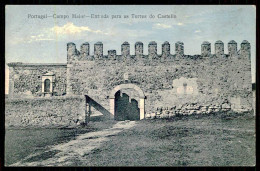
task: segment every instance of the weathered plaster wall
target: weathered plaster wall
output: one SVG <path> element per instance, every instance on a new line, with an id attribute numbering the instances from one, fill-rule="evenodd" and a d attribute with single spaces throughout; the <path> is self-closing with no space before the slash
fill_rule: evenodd
<path id="1" fill-rule="evenodd" d="M 10 72 L 9 81 L 9 96 L 18 97 L 35 97 L 42 96 L 42 75 L 48 72 L 52 72 L 55 74 L 54 79 L 55 77 L 55 82 L 53 85 L 53 89 L 54 95 L 56 95 L 60 96 L 66 93 L 67 74 L 66 73 L 66 64 L 36 64 L 16 63 L 10 63 L 9 66 L 9 74 Z"/>
<path id="2" fill-rule="evenodd" d="M 6 99 L 5 106 L 5 123 L 6 127 L 15 127 L 19 128 L 24 127 L 45 127 L 68 126 L 74 126 L 84 121 L 85 117 L 85 96 L 80 96 L 78 97 L 68 97 L 36 98 L 22 98 Z"/>

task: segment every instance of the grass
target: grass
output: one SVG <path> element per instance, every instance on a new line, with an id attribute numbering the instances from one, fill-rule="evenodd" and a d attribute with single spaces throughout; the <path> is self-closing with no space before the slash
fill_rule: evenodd
<path id="1" fill-rule="evenodd" d="M 136 126 L 128 130 L 122 132 L 115 136 L 111 136 L 109 141 L 104 143 L 102 147 L 85 156 L 86 163 L 78 163 L 79 165 L 96 166 L 251 166 L 255 165 L 255 139 L 254 135 L 255 125 L 254 127 L 255 120 L 253 114 L 235 114 L 229 113 L 225 114 L 206 116 L 199 116 L 177 117 L 173 119 L 142 120 L 137 122 Z"/>
<path id="2" fill-rule="evenodd" d="M 135 121 L 134 125 L 128 129 L 115 128 L 114 130 L 108 129 L 116 126 L 118 122 L 113 120 L 101 121 L 91 121 L 87 126 L 70 129 L 15 130 L 10 130 L 6 132 L 5 147 L 5 164 L 8 165 L 22 160 L 21 164 L 37 164 L 43 165 L 49 162 L 61 166 L 146 166 L 255 166 L 255 118 L 252 113 L 246 113 L 240 114 L 231 112 L 206 115 L 179 116 L 171 119 L 159 119 Z M 66 142 L 73 145 L 66 148 L 62 148 L 63 153 L 51 147 L 58 147 Z M 77 151 L 85 151 L 84 155 L 77 155 Z M 92 136 L 86 138 L 76 139 L 81 136 L 91 135 Z M 120 124 L 128 126 L 130 122 L 124 122 Z M 108 135 L 99 136 L 104 132 L 105 135 L 107 130 Z M 120 130 L 117 134 L 112 132 Z M 64 162 L 57 162 L 62 159 Z M 95 148 L 90 147 L 97 145 Z"/>

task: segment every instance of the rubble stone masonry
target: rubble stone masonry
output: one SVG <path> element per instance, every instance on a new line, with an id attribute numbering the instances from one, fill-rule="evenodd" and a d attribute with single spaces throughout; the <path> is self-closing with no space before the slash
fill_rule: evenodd
<path id="1" fill-rule="evenodd" d="M 170 42 L 165 42 L 162 46 L 162 54 L 157 54 L 157 42 L 151 41 L 148 45 L 148 53 L 143 53 L 143 43 L 138 41 L 135 45 L 135 50 L 132 56 L 130 52 L 130 43 L 124 42 L 121 46 L 121 54 L 117 55 L 115 50 L 109 50 L 107 55 L 103 55 L 103 42 L 98 42 L 94 44 L 94 55 L 89 55 L 91 47 L 87 41 L 81 45 L 80 51 L 78 51 L 74 43 L 67 43 L 67 64 L 40 64 L 36 65 L 32 64 L 14 63 L 9 64 L 10 73 L 9 94 L 10 97 L 23 97 L 27 96 L 36 97 L 42 96 L 41 75 L 50 71 L 55 74 L 55 81 L 53 91 L 53 96 L 87 95 L 106 110 L 111 111 L 111 105 L 110 94 L 116 86 L 124 84 L 133 84 L 139 87 L 143 92 L 145 96 L 144 100 L 145 118 L 150 118 L 164 111 L 173 115 L 178 114 L 185 114 L 208 113 L 221 110 L 247 111 L 252 111 L 252 98 L 250 48 L 250 43 L 246 41 L 241 42 L 241 49 L 237 51 L 237 43 L 233 41 L 228 42 L 228 54 L 224 54 L 224 44 L 221 40 L 214 43 L 215 54 L 211 52 L 211 43 L 206 41 L 201 44 L 201 55 L 188 55 L 184 54 L 184 45 L 181 41 L 174 44 L 175 50 L 175 54 L 170 54 Z M 139 102 L 140 98 L 137 94 L 136 100 Z M 65 105 L 72 106 L 68 101 Z"/>

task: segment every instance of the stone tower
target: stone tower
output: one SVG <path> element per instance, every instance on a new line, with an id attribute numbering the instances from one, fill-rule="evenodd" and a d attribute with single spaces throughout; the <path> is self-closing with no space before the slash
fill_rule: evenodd
<path id="1" fill-rule="evenodd" d="M 223 57 L 224 53 L 224 43 L 220 40 L 219 40 L 215 42 L 215 53 L 217 57 Z"/>
<path id="2" fill-rule="evenodd" d="M 241 58 L 248 59 L 250 60 L 251 58 L 251 48 L 250 44 L 247 40 L 243 40 L 241 44 L 240 55 Z"/>
<path id="3" fill-rule="evenodd" d="M 176 57 L 179 58 L 183 56 L 184 54 L 184 43 L 179 41 L 175 43 L 175 49 Z"/>
<path id="4" fill-rule="evenodd" d="M 228 42 L 228 53 L 231 58 L 237 56 L 237 44 L 234 40 L 230 40 L 232 41 Z"/>
<path id="5" fill-rule="evenodd" d="M 209 42 L 205 41 L 204 41 L 201 46 L 201 56 L 204 57 L 210 57 L 211 53 L 211 44 Z"/>
<path id="6" fill-rule="evenodd" d="M 157 58 L 157 43 L 155 41 L 151 41 L 148 45 L 148 57 L 149 59 L 153 59 Z"/>
<path id="7" fill-rule="evenodd" d="M 96 59 L 104 57 L 103 56 L 103 43 L 102 42 L 98 42 L 94 44 L 94 58 Z"/>
<path id="8" fill-rule="evenodd" d="M 168 41 L 165 41 L 162 45 L 162 57 L 165 58 L 166 58 L 170 56 L 170 45 Z"/>
<path id="9" fill-rule="evenodd" d="M 76 46 L 73 42 L 69 42 L 68 44 L 67 42 L 67 77 L 66 92 L 67 95 L 71 95 L 72 93 L 72 88 L 70 83 L 71 77 L 71 69 L 73 66 L 73 64 L 71 62 L 76 59 L 79 53 L 77 49 L 76 50 Z"/>
<path id="10" fill-rule="evenodd" d="M 122 57 L 126 57 L 124 58 L 129 57 L 130 57 L 130 44 L 128 42 L 124 42 L 121 46 L 121 53 Z"/>
<path id="11" fill-rule="evenodd" d="M 135 45 L 135 54 L 137 58 L 143 57 L 143 43 L 141 42 L 136 42 Z"/>

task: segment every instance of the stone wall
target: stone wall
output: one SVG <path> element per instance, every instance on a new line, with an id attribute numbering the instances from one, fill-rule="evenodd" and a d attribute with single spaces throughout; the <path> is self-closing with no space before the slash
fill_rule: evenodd
<path id="1" fill-rule="evenodd" d="M 69 126 L 74 126 L 83 122 L 85 122 L 85 96 L 75 96 L 73 97 L 67 97 L 35 98 L 20 98 L 6 99 L 5 106 L 5 125 L 7 128 L 10 127 L 22 128 L 23 127 L 46 127 Z"/>
<path id="2" fill-rule="evenodd" d="M 146 97 L 145 102 L 145 110 L 147 114 L 156 112 L 158 108 L 174 108 L 174 106 L 180 106 L 193 103 L 199 106 L 209 106 L 207 107 L 221 106 L 226 100 L 230 103 L 236 103 L 236 109 L 247 110 L 252 110 L 252 98 L 250 60 L 243 58 L 233 58 L 223 57 L 219 58 L 214 55 L 209 58 L 203 58 L 200 56 L 193 56 L 185 55 L 180 61 L 173 57 L 165 59 L 141 58 L 137 59 L 133 58 L 123 59 L 112 60 L 105 58 L 93 61 L 76 61 L 71 64 L 69 71 L 71 76 L 68 82 L 71 89 L 71 94 L 82 95 L 87 95 L 89 96 L 109 111 L 109 101 L 108 97 L 111 91 L 118 85 L 126 83 L 123 75 L 128 74 L 128 82 L 137 85 L 143 90 Z M 184 80 L 184 82 L 178 85 L 180 87 L 174 87 L 176 81 Z M 185 83 L 188 89 L 186 93 L 183 93 L 183 83 Z M 241 98 L 240 106 L 239 104 L 233 98 Z"/>
<path id="3" fill-rule="evenodd" d="M 155 112 L 151 113 L 147 113 L 146 116 L 147 119 L 162 118 L 170 118 L 175 116 L 186 115 L 202 115 L 215 113 L 220 112 L 226 112 L 231 110 L 231 104 L 227 101 L 222 101 L 224 102 L 220 105 L 212 104 L 209 105 L 209 104 L 204 105 L 196 103 L 187 103 L 182 105 L 167 107 L 158 107 Z"/>
<path id="4" fill-rule="evenodd" d="M 66 92 L 67 75 L 66 74 L 66 64 L 37 64 L 17 63 L 10 63 L 8 64 L 9 68 L 9 97 L 37 97 L 42 96 L 42 77 L 45 73 L 50 72 L 54 73 L 53 95 L 60 96 L 65 94 Z"/>
<path id="5" fill-rule="evenodd" d="M 230 110 L 239 111 L 252 110 L 251 64 L 250 63 L 250 43 L 246 41 L 241 42 L 241 49 L 237 52 L 237 43 L 233 41 L 228 42 L 228 54 L 224 53 L 224 45 L 222 41 L 215 42 L 215 55 L 211 51 L 211 43 L 206 41 L 201 44 L 201 55 L 184 55 L 184 43 L 180 42 L 175 43 L 175 54 L 170 53 L 170 43 L 166 41 L 162 46 L 162 54 L 157 54 L 157 42 L 151 41 L 148 45 L 148 55 L 143 55 L 143 43 L 138 41 L 135 45 L 135 55 L 130 55 L 130 43 L 124 42 L 121 46 L 121 54 L 117 55 L 115 50 L 109 50 L 107 55 L 103 55 L 103 42 L 98 42 L 94 44 L 94 55 L 90 55 L 90 45 L 86 42 L 81 45 L 80 51 L 78 51 L 74 43 L 67 43 L 67 64 L 29 64 L 13 63 L 9 64 L 10 70 L 10 89 L 14 95 L 23 97 L 27 94 L 36 97 L 42 95 L 41 87 L 41 75 L 47 72 L 52 72 L 55 74 L 54 95 L 87 95 L 96 106 L 98 106 L 97 110 L 93 109 L 93 112 L 109 114 L 110 108 L 109 96 L 113 89 L 118 85 L 130 83 L 139 87 L 144 93 L 146 97 L 145 102 L 145 110 L 146 114 L 156 113 L 158 109 L 176 109 L 178 106 L 185 114 L 184 110 L 190 111 L 185 106 L 192 104 L 199 110 L 204 110 L 204 108 L 217 108 L 221 110 L 225 108 L 220 107 L 224 104 L 230 105 Z M 134 96 L 134 99 L 139 102 L 140 98 Z"/>

